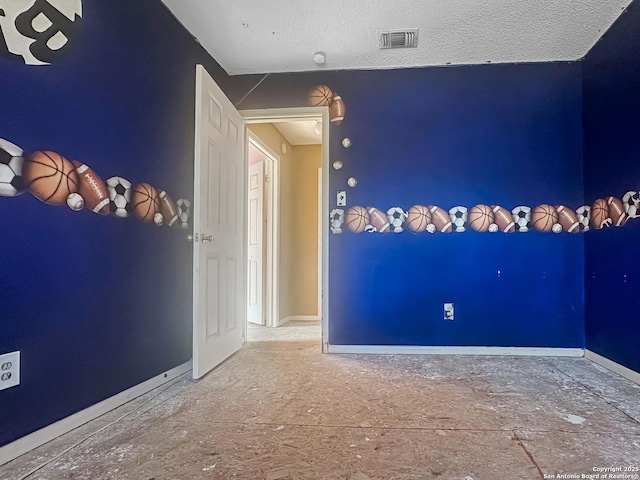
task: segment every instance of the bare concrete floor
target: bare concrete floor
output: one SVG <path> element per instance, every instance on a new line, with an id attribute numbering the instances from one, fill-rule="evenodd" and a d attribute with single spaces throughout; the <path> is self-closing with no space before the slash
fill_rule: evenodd
<path id="1" fill-rule="evenodd" d="M 640 387 L 583 359 L 494 357 L 321 355 L 318 325 L 289 324 L 278 329 L 250 328 L 251 343 L 198 383 L 182 377 L 0 468 L 1 480 L 36 479 L 125 479 L 138 480 L 227 479 L 276 480 L 280 479 L 417 480 L 435 479 L 490 480 L 563 478 L 557 475 L 594 475 L 594 468 L 640 467 Z"/>

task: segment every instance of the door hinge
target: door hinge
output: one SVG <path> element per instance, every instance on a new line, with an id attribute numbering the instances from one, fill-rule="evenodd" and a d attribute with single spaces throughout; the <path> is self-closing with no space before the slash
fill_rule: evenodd
<path id="1" fill-rule="evenodd" d="M 269 177 L 270 176 L 266 175 L 264 177 L 264 182 L 267 183 L 269 182 Z"/>

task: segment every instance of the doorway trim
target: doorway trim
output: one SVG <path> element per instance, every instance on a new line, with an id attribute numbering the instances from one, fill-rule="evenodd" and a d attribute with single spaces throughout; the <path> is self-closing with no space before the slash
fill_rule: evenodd
<path id="1" fill-rule="evenodd" d="M 322 228 L 321 235 L 322 249 L 321 253 L 322 261 L 322 285 L 320 290 L 322 298 L 321 318 L 322 338 L 322 351 L 328 354 L 329 328 L 329 309 L 328 280 L 329 268 L 328 264 L 329 252 L 329 226 L 328 222 L 329 202 L 329 129 L 329 107 L 299 107 L 243 110 L 239 111 L 243 118 L 245 125 L 261 123 L 276 123 L 300 120 L 318 120 L 322 122 L 322 205 L 324 209 L 322 215 Z"/>
<path id="2" fill-rule="evenodd" d="M 279 223 L 279 182 L 280 176 L 279 167 L 280 157 L 271 149 L 256 135 L 246 128 L 247 143 L 251 143 L 265 154 L 265 175 L 270 179 L 265 184 L 266 201 L 267 210 L 266 214 L 267 218 L 265 235 L 266 271 L 262 298 L 266 319 L 266 327 L 277 327 L 279 311 L 279 301 L 277 293 L 278 279 L 279 251 L 277 247 L 279 243 L 279 229 L 274 227 Z M 246 149 L 247 163 L 248 165 L 248 149 Z"/>

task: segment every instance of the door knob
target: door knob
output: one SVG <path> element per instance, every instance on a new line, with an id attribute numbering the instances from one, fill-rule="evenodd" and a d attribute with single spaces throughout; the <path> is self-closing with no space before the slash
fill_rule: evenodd
<path id="1" fill-rule="evenodd" d="M 213 235 L 202 235 L 201 238 L 201 242 L 204 243 L 209 243 L 213 242 Z"/>

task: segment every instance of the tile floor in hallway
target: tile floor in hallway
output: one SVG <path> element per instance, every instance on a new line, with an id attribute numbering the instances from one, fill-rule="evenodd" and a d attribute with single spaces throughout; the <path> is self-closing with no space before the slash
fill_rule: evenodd
<path id="1" fill-rule="evenodd" d="M 195 382 L 187 374 L 54 441 L 0 467 L 1 480 L 107 479 L 111 480 L 266 479 L 424 480 L 429 479 L 489 480 L 563 478 L 557 475 L 594 475 L 594 468 L 640 467 L 640 387 L 582 358 L 553 358 L 442 356 L 323 355 L 320 351 L 320 325 L 296 323 L 275 329 L 251 326 L 248 331 L 252 342 L 201 381 Z"/>

